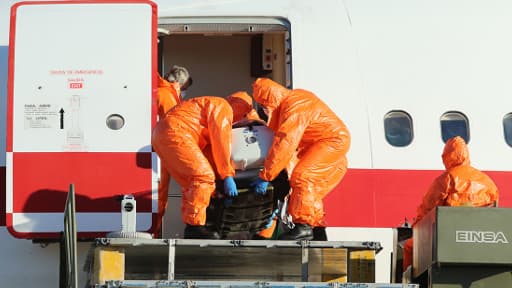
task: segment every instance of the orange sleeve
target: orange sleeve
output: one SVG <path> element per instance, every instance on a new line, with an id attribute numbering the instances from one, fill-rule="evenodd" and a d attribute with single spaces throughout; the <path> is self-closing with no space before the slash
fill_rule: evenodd
<path id="1" fill-rule="evenodd" d="M 274 135 L 274 139 L 265 161 L 263 170 L 260 172 L 260 176 L 263 180 L 272 181 L 283 169 L 287 167 L 298 147 L 304 132 L 308 124 L 309 117 L 303 117 L 306 115 L 300 115 L 301 111 L 297 111 L 294 105 L 286 105 L 286 103 L 282 103 L 281 113 L 279 111 L 278 128 Z"/>
<path id="2" fill-rule="evenodd" d="M 232 127 L 232 110 L 228 103 L 222 99 L 222 101 L 211 102 L 208 108 L 208 112 L 207 127 L 209 135 L 212 155 L 216 168 L 217 172 L 222 179 L 231 176 L 231 177 L 235 175 L 234 169 L 231 163 Z"/>

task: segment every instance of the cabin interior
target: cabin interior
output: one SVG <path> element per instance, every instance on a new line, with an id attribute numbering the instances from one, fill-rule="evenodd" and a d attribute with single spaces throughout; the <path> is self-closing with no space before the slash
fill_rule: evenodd
<path id="1" fill-rule="evenodd" d="M 282 19 L 250 19 L 246 18 L 236 19 L 204 19 L 168 18 L 159 20 L 158 65 L 160 74 L 165 75 L 174 64 L 187 68 L 193 80 L 193 84 L 186 91 L 185 99 L 200 96 L 216 96 L 225 97 L 237 91 L 245 91 L 252 95 L 252 82 L 259 77 L 267 77 L 287 87 L 292 87 L 290 24 Z M 184 225 L 181 220 L 180 206 L 181 194 L 179 185 L 173 181 L 170 186 L 168 206 L 165 214 L 162 234 L 162 238 L 181 238 L 183 233 Z"/>

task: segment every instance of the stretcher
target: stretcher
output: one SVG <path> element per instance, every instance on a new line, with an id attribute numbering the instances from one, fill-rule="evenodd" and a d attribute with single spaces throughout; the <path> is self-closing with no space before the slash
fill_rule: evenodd
<path id="1" fill-rule="evenodd" d="M 251 185 L 257 178 L 273 139 L 273 132 L 261 122 L 253 121 L 233 125 L 232 159 L 236 173 L 234 177 L 238 189 L 239 195 L 235 197 L 224 196 L 222 180 L 218 180 L 216 184 L 217 190 L 207 210 L 207 226 L 216 229 L 223 239 L 253 239 L 258 232 L 266 228 L 269 224 L 278 207 L 278 201 L 283 200 L 289 191 L 289 186 L 287 174 L 284 170 L 268 187 L 266 195 L 258 195 L 252 190 Z"/>

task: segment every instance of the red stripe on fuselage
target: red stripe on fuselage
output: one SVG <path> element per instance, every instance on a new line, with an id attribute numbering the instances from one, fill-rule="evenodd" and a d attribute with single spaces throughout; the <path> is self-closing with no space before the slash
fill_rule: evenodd
<path id="1" fill-rule="evenodd" d="M 63 212 L 70 183 L 74 184 L 76 196 L 76 212 L 119 212 L 120 196 L 130 194 L 136 196 L 138 210 L 142 212 L 151 212 L 152 185 L 151 152 L 137 153 L 97 153 L 93 152 L 79 153 L 42 153 L 14 152 L 13 157 L 13 212 L 26 212 L 30 213 L 47 212 Z"/>
<path id="2" fill-rule="evenodd" d="M 324 202 L 327 226 L 332 227 L 397 227 L 403 224 L 406 218 L 410 223 L 416 215 L 416 210 L 421 202 L 422 197 L 436 177 L 445 171 L 425 170 L 350 169 L 346 176 L 338 186 L 325 197 Z M 486 173 L 495 181 L 500 193 L 499 207 L 512 207 L 512 195 L 507 191 L 512 191 L 512 183 L 510 179 L 512 172 L 502 172 L 495 171 Z"/>
<path id="3" fill-rule="evenodd" d="M 349 169 L 348 173 L 339 185 L 324 200 L 327 224 L 332 227 L 396 227 L 402 224 L 406 217 L 410 222 L 416 214 L 416 209 L 420 202 L 423 195 L 435 178 L 444 171 L 422 170 L 397 170 L 375 169 Z M 500 191 L 500 207 L 512 207 L 512 194 L 507 191 L 512 191 L 512 182 L 508 179 L 512 178 L 512 172 L 500 172 L 494 171 L 486 173 L 494 180 Z M 5 227 L 5 167 L 0 167 L 0 225 Z"/>

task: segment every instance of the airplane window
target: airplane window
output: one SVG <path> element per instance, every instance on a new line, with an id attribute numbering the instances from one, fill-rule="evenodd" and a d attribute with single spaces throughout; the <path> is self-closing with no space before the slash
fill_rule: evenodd
<path id="1" fill-rule="evenodd" d="M 112 114 L 107 117 L 106 123 L 107 127 L 113 130 L 118 130 L 122 128 L 124 126 L 125 122 L 124 118 L 120 115 L 116 114 Z"/>
<path id="2" fill-rule="evenodd" d="M 388 143 L 393 146 L 398 147 L 403 147 L 408 145 L 412 142 L 413 134 L 412 119 L 409 114 L 403 111 L 389 111 L 384 117 L 384 124 L 385 136 Z"/>
<path id="3" fill-rule="evenodd" d="M 455 111 L 450 111 L 443 114 L 440 119 L 442 140 L 446 143 L 449 139 L 456 136 L 461 136 L 468 144 L 470 139 L 469 134 L 469 122 L 467 118 L 463 113 Z"/>
<path id="4" fill-rule="evenodd" d="M 505 140 L 508 145 L 512 147 L 512 113 L 509 113 L 504 116 L 503 121 L 504 134 Z"/>

